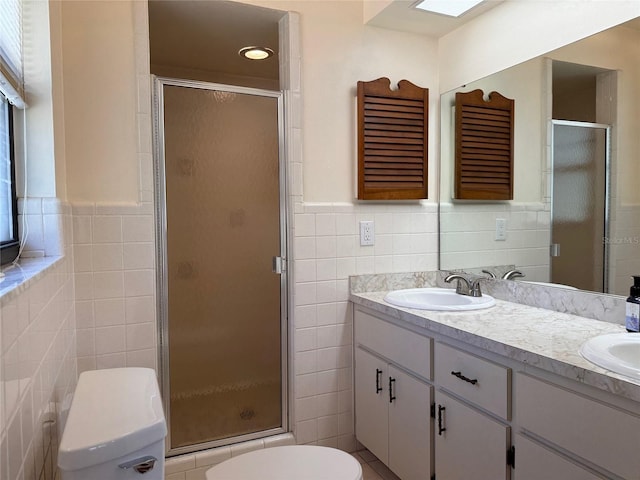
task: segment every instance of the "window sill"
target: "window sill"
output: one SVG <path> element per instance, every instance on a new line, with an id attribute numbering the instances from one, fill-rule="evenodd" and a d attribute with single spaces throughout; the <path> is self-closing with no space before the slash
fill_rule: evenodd
<path id="1" fill-rule="evenodd" d="M 2 268 L 2 272 L 5 276 L 0 279 L 0 298 L 3 302 L 8 301 L 22 292 L 26 289 L 34 282 L 41 278 L 50 269 L 64 258 L 63 256 L 48 256 L 50 257 L 28 258 L 23 258 L 15 265 L 9 265 Z"/>

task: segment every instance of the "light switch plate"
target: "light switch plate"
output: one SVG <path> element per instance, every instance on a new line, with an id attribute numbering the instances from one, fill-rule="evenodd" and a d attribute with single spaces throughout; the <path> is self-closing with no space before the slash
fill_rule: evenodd
<path id="1" fill-rule="evenodd" d="M 496 218 L 495 240 L 498 241 L 505 241 L 507 237 L 507 220 L 504 218 Z"/>

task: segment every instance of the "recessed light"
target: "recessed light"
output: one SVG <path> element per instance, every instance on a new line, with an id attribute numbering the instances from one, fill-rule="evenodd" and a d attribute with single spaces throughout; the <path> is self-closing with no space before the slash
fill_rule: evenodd
<path id="1" fill-rule="evenodd" d="M 251 60 L 263 60 L 268 58 L 275 54 L 272 49 L 266 47 L 252 46 L 241 48 L 238 53 L 242 57 Z"/>
<path id="2" fill-rule="evenodd" d="M 429 12 L 455 17 L 459 17 L 477 5 L 483 2 L 485 0 L 423 0 L 414 7 Z"/>

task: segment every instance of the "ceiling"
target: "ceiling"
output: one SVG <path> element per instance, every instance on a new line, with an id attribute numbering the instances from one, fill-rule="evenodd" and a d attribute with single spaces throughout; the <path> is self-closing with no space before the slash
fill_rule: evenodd
<path id="1" fill-rule="evenodd" d="M 469 21 L 502 3 L 505 0 L 486 0 L 461 16 L 456 18 L 424 11 L 413 7 L 419 0 L 393 0 L 390 4 L 373 18 L 367 22 L 368 25 L 420 34 L 438 38 L 454 30 Z"/>
<path id="2" fill-rule="evenodd" d="M 160 0 L 149 0 L 150 55 L 152 65 L 170 66 L 185 69 L 225 73 L 234 75 L 278 80 L 279 68 L 277 55 L 265 60 L 253 61 L 242 58 L 237 53 L 244 46 L 266 46 L 278 53 L 278 22 L 286 12 L 226 1 Z"/>

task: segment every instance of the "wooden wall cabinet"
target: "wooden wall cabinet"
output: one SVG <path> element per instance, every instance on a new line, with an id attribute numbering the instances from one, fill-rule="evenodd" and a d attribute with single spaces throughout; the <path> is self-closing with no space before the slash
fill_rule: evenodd
<path id="1" fill-rule="evenodd" d="M 485 102 L 483 91 L 478 89 L 468 93 L 456 92 L 455 125 L 455 170 L 454 199 L 491 200 L 513 200 L 514 161 L 513 151 L 514 145 L 514 100 L 505 97 L 496 92 L 491 92 Z"/>
<path id="2" fill-rule="evenodd" d="M 358 187 L 357 198 L 361 200 L 427 199 L 428 162 L 427 147 L 428 119 L 428 89 L 419 87 L 406 80 L 399 81 L 397 90 L 391 90 L 389 78 L 382 78 L 369 82 L 358 82 L 357 88 L 358 108 Z"/>

